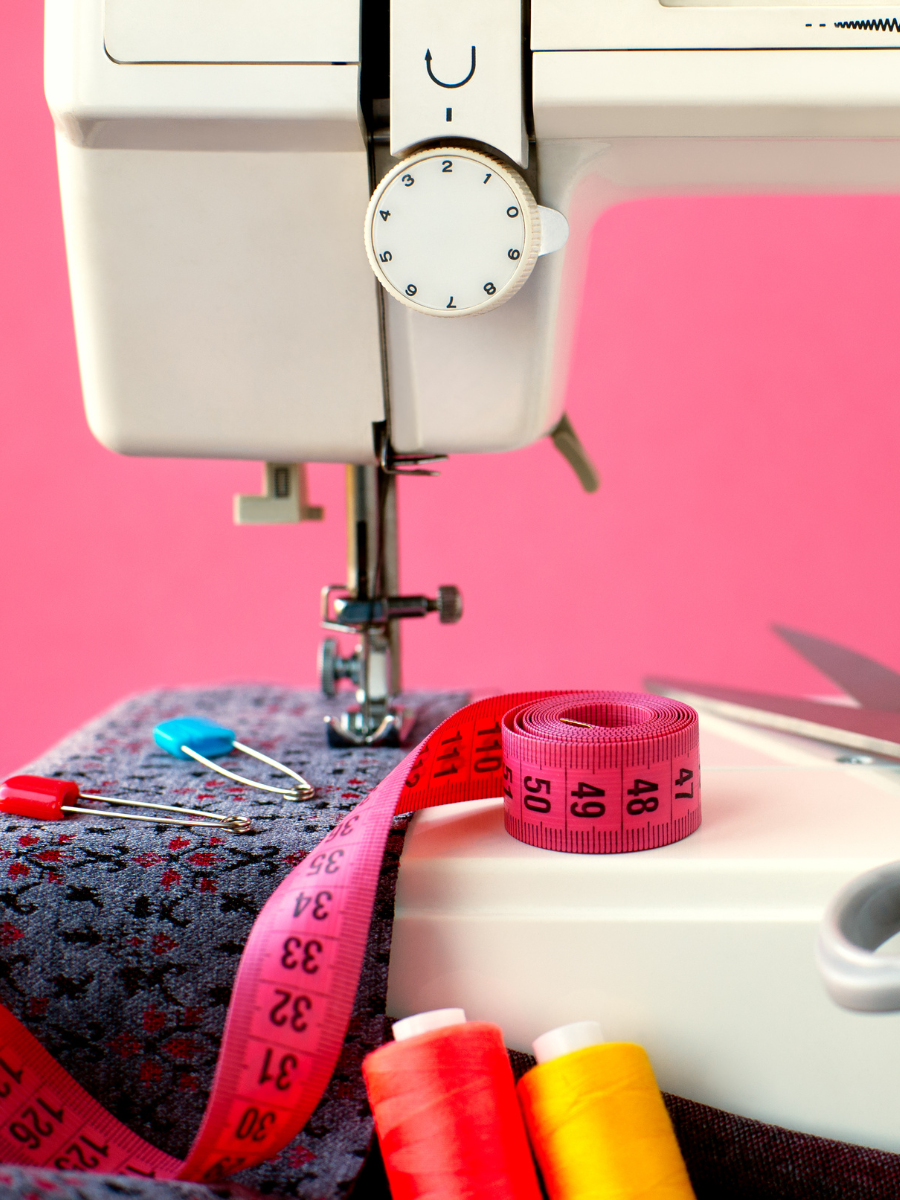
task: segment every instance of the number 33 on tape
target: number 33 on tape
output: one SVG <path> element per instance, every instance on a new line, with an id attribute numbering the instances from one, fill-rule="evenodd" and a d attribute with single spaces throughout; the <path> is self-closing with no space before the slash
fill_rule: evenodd
<path id="1" fill-rule="evenodd" d="M 0 1006 L 0 1155 L 5 1162 L 56 1168 L 215 1182 L 274 1157 L 302 1129 L 324 1092 L 342 1048 L 359 979 L 385 843 L 393 815 L 462 800 L 504 796 L 506 829 L 520 840 L 550 849 L 587 853 L 614 853 L 664 845 L 690 834 L 700 823 L 697 713 L 677 702 L 640 694 L 536 692 L 493 697 L 468 706 L 444 722 L 379 784 L 274 891 L 255 921 L 240 960 L 207 1109 L 186 1161 L 171 1158 L 131 1132 L 83 1090 L 9 1011 Z"/>

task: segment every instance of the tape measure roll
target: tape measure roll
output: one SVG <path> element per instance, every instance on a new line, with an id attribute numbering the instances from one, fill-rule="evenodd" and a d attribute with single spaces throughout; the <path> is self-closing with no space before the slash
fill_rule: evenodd
<path id="1" fill-rule="evenodd" d="M 611 692 L 589 692 L 554 696 L 514 707 L 501 719 L 506 830 L 519 840 L 547 849 L 583 853 L 612 853 L 641 850 L 667 845 L 692 833 L 700 823 L 698 716 L 684 703 L 647 694 Z"/>
<path id="2" fill-rule="evenodd" d="M 553 848 L 596 853 L 663 845 L 691 833 L 700 822 L 696 714 L 686 706 L 656 697 L 614 693 L 537 692 L 494 697 L 469 705 L 442 723 L 305 857 L 268 899 L 248 935 L 233 989 L 209 1101 L 199 1131 L 184 1163 L 169 1157 L 124 1128 L 73 1080 L 12 1014 L 0 1006 L 0 1159 L 10 1163 L 67 1170 L 80 1169 L 215 1182 L 271 1159 L 301 1131 L 327 1086 L 344 1042 L 362 965 L 385 843 L 394 815 L 463 800 L 507 796 L 507 827 L 524 841 Z"/>

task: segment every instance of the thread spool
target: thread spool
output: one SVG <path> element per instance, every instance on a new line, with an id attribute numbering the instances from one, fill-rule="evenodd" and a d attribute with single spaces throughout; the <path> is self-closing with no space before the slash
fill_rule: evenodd
<path id="1" fill-rule="evenodd" d="M 597 1022 L 581 1022 L 550 1031 L 532 1044 L 539 1064 L 519 1080 L 518 1093 L 530 1138 L 550 1200 L 694 1200 L 694 1194 L 675 1134 L 645 1049 L 633 1043 L 604 1043 Z"/>
<path id="2" fill-rule="evenodd" d="M 515 1090 L 515 1085 L 500 1027 L 486 1022 L 467 1022 L 460 1008 L 420 1014 L 393 1024 L 395 1040 L 367 1055 L 362 1068 L 393 1200 L 540 1200 L 541 1195 Z"/>

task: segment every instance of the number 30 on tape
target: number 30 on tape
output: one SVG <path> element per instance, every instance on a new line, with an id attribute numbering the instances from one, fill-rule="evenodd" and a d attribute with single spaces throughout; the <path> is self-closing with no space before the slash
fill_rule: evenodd
<path id="1" fill-rule="evenodd" d="M 185 1162 L 166 1155 L 127 1129 L 79 1086 L 10 1012 L 0 1006 L 0 1157 L 5 1162 L 54 1168 L 215 1182 L 272 1158 L 300 1132 L 324 1092 L 341 1050 L 355 998 L 387 834 L 395 814 L 463 800 L 504 796 L 506 829 L 520 840 L 556 851 L 610 853 L 658 847 L 688 835 L 700 824 L 698 715 L 684 704 L 642 694 L 535 692 L 495 697 L 470 705 L 444 722 L 379 784 L 276 889 L 254 923 L 238 967 L 210 1097 L 199 1131 Z"/>

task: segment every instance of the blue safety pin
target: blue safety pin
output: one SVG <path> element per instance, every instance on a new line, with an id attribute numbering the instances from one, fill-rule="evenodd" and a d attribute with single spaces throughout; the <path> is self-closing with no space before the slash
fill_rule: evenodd
<path id="1" fill-rule="evenodd" d="M 280 794 L 296 800 L 309 799 L 314 795 L 314 789 L 302 776 L 263 753 L 237 741 L 234 731 L 201 717 L 179 717 L 162 722 L 154 728 L 153 737 L 157 745 L 175 758 L 195 760 L 209 769 L 242 784 L 256 789 Z M 237 750 L 255 758 L 280 771 L 296 781 L 297 787 L 280 788 L 254 781 L 230 771 L 210 760 L 232 752 Z"/>

